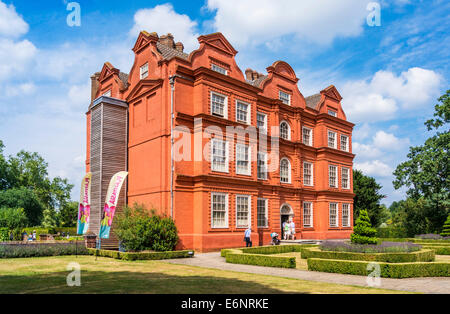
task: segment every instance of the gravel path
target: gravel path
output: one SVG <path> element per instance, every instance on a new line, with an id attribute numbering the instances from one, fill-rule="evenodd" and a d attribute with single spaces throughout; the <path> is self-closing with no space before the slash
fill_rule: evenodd
<path id="1" fill-rule="evenodd" d="M 363 286 L 368 286 L 366 282 L 366 277 L 364 276 L 338 274 L 291 269 L 235 264 L 226 263 L 224 258 L 221 257 L 218 251 L 213 253 L 198 253 L 192 258 L 165 260 L 170 263 L 180 264 L 240 272 L 259 274 L 299 279 L 303 280 L 323 282 L 348 285 Z M 450 293 L 450 278 L 437 278 L 417 278 L 399 279 L 381 278 L 381 285 L 377 288 L 427 293 Z"/>

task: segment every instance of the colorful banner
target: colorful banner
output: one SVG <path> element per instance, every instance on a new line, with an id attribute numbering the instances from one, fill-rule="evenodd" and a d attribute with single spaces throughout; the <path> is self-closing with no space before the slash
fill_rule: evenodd
<path id="1" fill-rule="evenodd" d="M 122 185 L 126 178 L 128 172 L 123 171 L 117 173 L 113 176 L 111 180 L 107 191 L 105 203 L 101 221 L 99 238 L 109 238 L 109 235 L 115 212 L 120 192 Z"/>
<path id="2" fill-rule="evenodd" d="M 90 212 L 90 199 L 91 181 L 92 175 L 89 171 L 85 176 L 82 181 L 80 193 L 80 199 L 78 216 L 77 225 L 77 234 L 85 234 L 89 228 Z"/>

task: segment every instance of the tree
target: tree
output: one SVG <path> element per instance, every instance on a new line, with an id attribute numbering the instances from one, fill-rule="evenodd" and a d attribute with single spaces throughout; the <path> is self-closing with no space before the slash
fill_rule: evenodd
<path id="1" fill-rule="evenodd" d="M 45 228 L 53 228 L 58 226 L 59 225 L 58 216 L 54 208 L 46 208 L 43 212 L 43 217 L 41 225 Z"/>
<path id="2" fill-rule="evenodd" d="M 426 200 L 423 198 L 416 200 L 412 198 L 408 198 L 406 200 L 398 202 L 398 207 L 396 211 L 393 216 L 393 226 L 400 230 L 403 236 L 412 237 L 419 234 L 423 234 L 428 232 L 430 224 L 429 220 L 426 216 L 426 207 L 429 206 Z"/>
<path id="3" fill-rule="evenodd" d="M 22 228 L 26 226 L 28 221 L 27 217 L 23 208 L 7 208 L 3 207 L 5 208 L 0 208 L 0 228 L 6 228 L 11 231 L 17 229 Z"/>
<path id="4" fill-rule="evenodd" d="M 424 207 L 424 214 L 429 222 L 429 226 L 426 232 L 439 232 L 449 212 L 450 204 L 449 198 L 450 194 L 449 160 L 450 138 L 450 132 L 448 127 L 441 132 L 441 128 L 445 128 L 449 124 L 450 110 L 450 89 L 444 95 L 438 99 L 440 103 L 435 106 L 434 118 L 424 122 L 430 132 L 432 129 L 439 130 L 434 136 L 427 139 L 422 146 L 411 147 L 407 156 L 408 160 L 398 165 L 394 172 L 395 178 L 393 182 L 395 188 L 398 189 L 404 186 L 408 187 L 407 195 L 415 200 L 417 200 L 423 197 L 427 203 Z"/>
<path id="5" fill-rule="evenodd" d="M 59 222 L 62 227 L 72 227 L 76 226 L 77 222 L 78 214 L 78 202 L 67 202 L 59 211 Z"/>
<path id="6" fill-rule="evenodd" d="M 376 238 L 377 230 L 374 228 L 372 228 L 367 210 L 360 210 L 358 218 L 354 227 L 354 232 L 351 236 L 351 242 L 357 244 L 378 244 L 378 239 Z"/>
<path id="7" fill-rule="evenodd" d="M 444 224 L 443 228 L 441 229 L 443 229 L 440 235 L 444 237 L 449 237 L 450 235 L 450 214 L 449 214 L 445 223 Z"/>
<path id="8" fill-rule="evenodd" d="M 10 189 L 4 191 L 0 191 L 0 207 L 19 208 L 23 208 L 26 215 L 28 219 L 28 223 L 32 226 L 38 226 L 41 222 L 44 206 L 34 192 L 27 188 L 23 187 Z"/>
<path id="9" fill-rule="evenodd" d="M 383 217 L 384 215 L 380 204 L 380 200 L 386 196 L 379 193 L 379 192 L 382 187 L 378 184 L 374 178 L 364 175 L 361 171 L 357 170 L 353 170 L 353 189 L 355 194 L 354 203 L 354 222 L 359 216 L 359 212 L 364 209 L 367 210 L 372 225 L 377 226 L 383 222 Z"/>

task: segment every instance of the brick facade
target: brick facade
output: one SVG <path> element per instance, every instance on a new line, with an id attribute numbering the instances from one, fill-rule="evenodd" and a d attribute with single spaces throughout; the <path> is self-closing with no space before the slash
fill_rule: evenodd
<path id="1" fill-rule="evenodd" d="M 298 239 L 329 239 L 348 238 L 352 230 L 353 189 L 352 174 L 353 157 L 351 143 L 353 124 L 347 121 L 340 103 L 342 97 L 333 85 L 306 99 L 297 87 L 298 79 L 290 66 L 282 61 L 275 62 L 264 75 L 248 69 L 243 73 L 235 62 L 236 51 L 221 33 L 217 33 L 199 37 L 200 48 L 189 54 L 183 53 L 183 44 L 174 42 L 171 34 L 159 37 L 156 33 L 141 32 L 134 47 L 135 61 L 129 74 L 124 74 L 107 62 L 101 72 L 92 76 L 93 100 L 100 97 L 120 99 L 128 103 L 128 170 L 127 204 L 143 203 L 173 217 L 179 230 L 181 248 L 192 248 L 203 251 L 242 246 L 245 227 L 238 224 L 251 224 L 253 230 L 252 241 L 256 245 L 269 244 L 271 231 L 281 232 L 281 219 L 291 217 L 296 225 Z M 246 163 L 239 162 L 239 174 L 236 158 L 237 136 L 222 139 L 228 142 L 228 161 L 221 171 L 214 171 L 210 161 L 201 156 L 211 156 L 210 140 L 217 137 L 212 127 L 228 135 L 226 127 L 248 130 L 250 125 L 259 132 L 261 128 L 257 128 L 257 112 L 266 116 L 268 163 L 275 167 L 267 172 L 267 179 L 258 179 L 257 151 L 262 147 L 261 137 L 246 136 L 241 144 L 249 148 L 249 167 L 244 171 Z M 87 170 L 90 170 L 90 126 L 90 110 L 87 114 Z M 212 98 L 224 101 L 223 116 L 214 115 Z M 289 160 L 290 174 L 282 179 L 278 165 L 283 160 Z M 267 205 L 267 217 L 259 216 L 260 225 L 267 218 L 267 226 L 258 226 L 258 206 L 262 210 L 264 201 Z M 171 100 L 173 100 L 174 115 L 173 120 L 175 143 L 173 149 L 171 143 Z M 279 138 L 278 128 L 282 122 L 287 123 L 287 139 Z M 310 185 L 304 182 L 304 163 L 311 168 Z M 337 173 L 337 187 L 330 187 L 330 170 Z M 177 155 L 174 162 L 173 181 L 171 186 L 171 152 Z M 329 147 L 329 131 L 335 133 L 335 147 Z M 348 171 L 348 187 L 343 186 L 342 171 Z M 141 67 L 148 63 L 148 76 L 141 78 Z M 279 153 L 271 152 L 271 143 L 279 141 Z M 311 142 L 305 144 L 303 137 L 311 129 Z M 330 217 L 330 206 L 333 210 L 336 202 L 337 217 Z M 181 146 L 183 138 L 190 141 L 190 146 Z M 310 214 L 304 217 L 304 201 Z M 330 226 L 330 221 L 337 221 L 337 226 Z M 348 217 L 344 222 L 343 207 Z M 289 98 L 286 105 L 280 98 Z M 240 147 L 240 152 L 246 152 L 246 148 Z M 291 216 L 282 216 L 282 211 Z M 179 132 L 181 126 L 185 132 Z"/>

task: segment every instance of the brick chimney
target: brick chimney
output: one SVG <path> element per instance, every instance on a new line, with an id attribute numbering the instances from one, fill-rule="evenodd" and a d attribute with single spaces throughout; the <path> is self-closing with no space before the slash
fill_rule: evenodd
<path id="1" fill-rule="evenodd" d="M 101 73 L 100 72 L 96 72 L 95 74 L 91 76 L 91 104 L 95 98 L 98 91 L 99 85 L 99 83 L 98 78 L 99 78 Z"/>
<path id="2" fill-rule="evenodd" d="M 175 48 L 174 38 L 172 34 L 170 33 L 166 34 L 168 35 L 163 35 L 159 37 L 159 39 L 160 43 L 165 45 L 171 48 Z"/>
<path id="3" fill-rule="evenodd" d="M 249 68 L 248 67 L 245 71 L 245 75 L 247 80 L 251 81 L 253 80 L 252 76 L 253 78 L 253 70 Z"/>
<path id="4" fill-rule="evenodd" d="M 177 42 L 175 45 L 177 51 L 182 52 L 183 52 L 184 48 L 184 46 L 181 42 Z"/>

